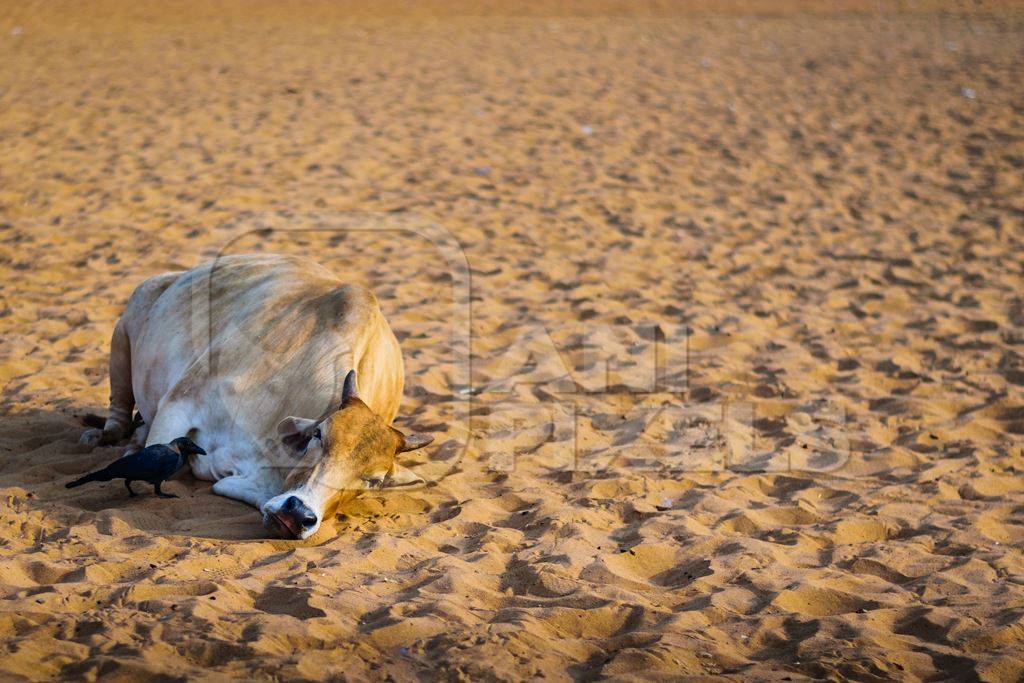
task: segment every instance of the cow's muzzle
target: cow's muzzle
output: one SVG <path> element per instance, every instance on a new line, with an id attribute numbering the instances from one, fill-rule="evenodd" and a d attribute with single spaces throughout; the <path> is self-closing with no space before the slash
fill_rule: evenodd
<path id="1" fill-rule="evenodd" d="M 276 531 L 285 538 L 296 539 L 303 538 L 304 534 L 317 525 L 318 519 L 316 513 L 311 509 L 296 496 L 289 496 L 278 510 L 267 510 L 267 520 L 268 526 L 277 526 Z"/>

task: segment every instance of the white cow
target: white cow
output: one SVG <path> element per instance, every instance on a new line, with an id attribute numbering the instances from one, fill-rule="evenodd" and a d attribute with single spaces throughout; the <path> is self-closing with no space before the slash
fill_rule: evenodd
<path id="1" fill-rule="evenodd" d="M 86 431 L 84 443 L 117 443 L 128 431 L 134 406 L 145 422 L 132 436 L 132 449 L 188 435 L 208 453 L 189 458 L 194 476 L 214 482 L 213 492 L 260 507 L 267 528 L 290 538 L 309 538 L 342 501 L 368 486 L 409 485 L 423 481 L 395 461 L 395 454 L 428 444 L 430 437 L 403 434 L 390 426 L 402 397 L 404 373 L 400 348 L 372 293 L 360 286 L 345 284 L 325 268 L 305 258 L 274 255 L 227 256 L 187 271 L 166 273 L 146 280 L 132 294 L 112 336 L 110 361 L 111 407 L 104 428 Z"/>

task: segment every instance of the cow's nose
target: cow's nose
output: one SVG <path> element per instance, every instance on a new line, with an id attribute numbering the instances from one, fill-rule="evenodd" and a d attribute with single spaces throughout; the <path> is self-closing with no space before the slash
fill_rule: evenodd
<path id="1" fill-rule="evenodd" d="M 281 508 L 281 513 L 285 515 L 298 524 L 301 528 L 306 529 L 315 526 L 318 520 L 316 514 L 304 503 L 297 496 L 290 496 L 284 502 Z"/>

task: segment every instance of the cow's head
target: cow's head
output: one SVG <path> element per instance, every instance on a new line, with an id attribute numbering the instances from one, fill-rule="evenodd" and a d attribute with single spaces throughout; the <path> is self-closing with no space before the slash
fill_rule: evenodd
<path id="1" fill-rule="evenodd" d="M 432 441 L 432 437 L 420 435 L 404 435 L 371 410 L 358 396 L 354 369 L 346 376 L 340 408 L 319 420 L 290 417 L 284 419 L 277 428 L 285 447 L 301 458 L 286 479 L 284 492 L 262 505 L 265 526 L 271 531 L 286 538 L 305 539 L 316 532 L 327 515 L 331 515 L 339 504 L 356 496 L 361 490 L 394 486 L 409 486 L 422 483 L 422 479 L 395 461 L 396 454 L 425 446 Z"/>

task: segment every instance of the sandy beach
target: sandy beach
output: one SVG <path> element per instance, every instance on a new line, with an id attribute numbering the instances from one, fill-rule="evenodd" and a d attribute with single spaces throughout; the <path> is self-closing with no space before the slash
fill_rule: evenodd
<path id="1" fill-rule="evenodd" d="M 521 3 L 241 3 L 7 3 L 0 16 L 0 678 L 7 680 L 598 680 L 1024 680 L 1024 14 L 1012 3 Z M 305 543 L 266 538 L 258 512 L 186 474 L 164 486 L 181 498 L 127 497 L 119 481 L 66 490 L 69 479 L 113 460 L 119 450 L 79 446 L 84 414 L 106 414 L 109 336 L 129 294 L 144 278 L 236 252 L 301 253 L 374 291 L 404 350 L 407 386 L 396 426 L 434 435 L 434 444 L 402 461 L 429 482 L 424 488 L 363 495 Z"/>

